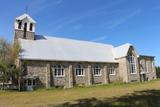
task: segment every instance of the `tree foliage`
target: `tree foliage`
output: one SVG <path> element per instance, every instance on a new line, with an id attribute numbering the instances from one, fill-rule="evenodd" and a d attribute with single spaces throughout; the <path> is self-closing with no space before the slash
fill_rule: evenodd
<path id="1" fill-rule="evenodd" d="M 160 78 L 160 67 L 159 66 L 157 67 L 156 68 L 157 77 Z"/>
<path id="2" fill-rule="evenodd" d="M 16 42 L 15 40 L 14 44 L 9 43 L 8 41 L 3 38 L 0 38 L 0 82 L 3 83 L 3 88 L 4 86 L 4 84 L 7 83 L 12 80 L 10 79 L 12 78 L 17 79 L 18 77 L 19 68 L 16 67 L 15 62 L 15 61 L 18 57 L 20 50 L 20 46 L 17 40 Z"/>

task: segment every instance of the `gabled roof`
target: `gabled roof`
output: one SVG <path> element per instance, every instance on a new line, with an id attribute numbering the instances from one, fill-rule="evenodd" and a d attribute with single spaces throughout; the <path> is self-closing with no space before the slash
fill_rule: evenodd
<path id="1" fill-rule="evenodd" d="M 117 63 L 116 58 L 121 58 L 127 56 L 127 54 L 131 45 L 132 44 L 127 43 L 118 47 L 113 47 L 112 45 L 99 43 L 84 41 L 68 39 L 61 38 L 55 37 L 41 36 L 36 35 L 36 40 L 31 40 L 19 39 L 19 40 L 21 44 L 22 50 L 20 55 L 20 59 L 32 60 L 36 60 L 55 61 L 75 61 L 80 62 L 78 61 L 89 62 L 106 62 Z"/>
<path id="2" fill-rule="evenodd" d="M 128 43 L 125 44 L 114 48 L 114 54 L 115 58 L 121 58 L 127 56 L 127 54 L 129 50 L 129 49 L 132 45 Z"/>
<path id="3" fill-rule="evenodd" d="M 113 51 L 114 47 L 111 45 L 84 41 L 68 39 L 54 37 L 42 36 L 36 40 L 28 40 L 20 39 L 21 46 L 22 48 L 21 55 L 20 59 L 37 60 L 62 61 L 74 61 L 99 62 L 110 62 L 114 63 L 116 62 L 115 60 Z"/>
<path id="4" fill-rule="evenodd" d="M 27 18 L 30 22 L 35 23 L 37 22 L 31 18 L 28 14 L 24 13 L 24 14 L 16 18 L 16 20 L 22 20 L 26 18 Z"/>

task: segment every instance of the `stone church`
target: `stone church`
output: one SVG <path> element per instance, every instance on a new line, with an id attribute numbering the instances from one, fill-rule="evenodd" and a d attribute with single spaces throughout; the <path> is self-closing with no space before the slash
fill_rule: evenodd
<path id="1" fill-rule="evenodd" d="M 127 43 L 117 47 L 107 44 L 93 42 L 77 40 L 56 37 L 41 35 L 36 35 L 35 32 L 36 25 L 36 21 L 31 18 L 28 14 L 23 14 L 15 19 L 14 27 L 15 29 L 15 33 L 14 40 L 18 40 L 21 46 L 21 51 L 18 59 L 19 64 L 22 64 L 22 62 L 26 62 L 25 67 L 26 69 L 24 70 L 25 74 L 21 82 L 22 86 L 29 90 L 40 87 L 47 87 L 45 88 L 54 87 L 60 87 L 71 88 L 78 85 L 84 85 L 89 86 L 95 84 L 108 84 L 114 82 L 123 82 L 146 81 L 156 79 L 156 75 L 155 66 L 154 56 L 140 55 L 137 53 L 135 47 L 131 44 Z"/>

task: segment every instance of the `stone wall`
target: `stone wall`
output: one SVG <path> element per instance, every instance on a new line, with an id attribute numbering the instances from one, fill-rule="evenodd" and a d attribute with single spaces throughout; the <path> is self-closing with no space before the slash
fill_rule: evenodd
<path id="1" fill-rule="evenodd" d="M 20 38 L 23 38 L 24 40 L 24 31 L 22 30 L 15 30 L 15 35 L 14 40 L 16 40 Z M 34 40 L 35 38 L 34 39 L 35 33 L 33 32 L 27 31 L 26 34 L 26 39 L 30 40 Z"/>
<path id="2" fill-rule="evenodd" d="M 137 56 L 133 51 L 133 49 L 129 50 L 135 55 L 136 65 L 136 72 L 135 74 L 131 74 L 130 71 L 130 66 L 127 57 L 124 57 L 117 59 L 118 63 L 103 63 L 83 62 L 71 62 L 63 61 L 65 62 L 59 61 L 33 61 L 31 60 L 27 61 L 27 67 L 26 65 L 27 70 L 28 71 L 26 71 L 28 75 L 34 75 L 38 76 L 38 79 L 36 83 L 36 87 L 48 87 L 46 88 L 53 87 L 58 87 L 58 86 L 62 87 L 71 88 L 76 85 L 84 85 L 88 86 L 94 84 L 107 84 L 113 82 L 125 82 L 140 81 L 141 72 L 140 71 L 140 66 L 139 62 L 142 62 L 146 64 L 146 62 L 149 62 L 149 72 L 146 72 L 145 75 L 148 80 L 151 80 L 156 78 L 156 74 L 154 62 L 154 58 L 141 58 L 140 56 L 139 60 Z M 63 65 L 64 69 L 64 73 L 65 75 L 61 77 L 56 77 L 55 74 L 55 66 L 57 65 L 59 64 Z M 84 76 L 78 76 L 75 74 L 76 68 L 76 66 L 80 64 L 81 66 L 82 64 L 85 74 Z M 95 65 L 97 65 L 99 66 L 101 71 L 101 75 L 95 75 L 93 74 L 93 70 Z M 115 70 L 115 75 L 110 75 L 108 69 L 106 69 L 110 66 L 114 66 Z"/>
<path id="3" fill-rule="evenodd" d="M 117 59 L 117 60 L 119 63 L 119 72 L 120 78 L 121 78 L 123 82 L 127 82 L 140 81 L 139 68 L 139 64 L 138 57 L 137 56 L 139 55 L 137 55 L 135 50 L 134 47 L 131 46 L 129 50 L 128 51 L 127 56 L 120 58 Z M 135 59 L 136 65 L 136 73 L 135 74 L 131 74 L 130 71 L 130 65 L 128 60 L 128 56 L 129 54 L 133 55 Z"/>
<path id="4" fill-rule="evenodd" d="M 154 57 L 140 56 L 139 59 L 140 73 L 141 76 L 142 74 L 145 75 L 146 80 L 152 80 L 157 78 L 156 74 L 155 65 Z M 142 79 L 141 79 L 142 81 L 144 80 Z"/>
<path id="5" fill-rule="evenodd" d="M 122 81 L 125 82 L 129 82 L 128 71 L 127 65 L 127 61 L 126 57 L 122 57 L 124 58 L 120 58 L 116 60 L 119 62 L 119 75 Z"/>
<path id="6" fill-rule="evenodd" d="M 114 82 L 122 82 L 121 78 L 120 77 L 118 66 L 118 64 L 114 64 L 115 71 L 115 75 L 109 75 L 109 82 L 113 83 Z"/>
<path id="7" fill-rule="evenodd" d="M 43 87 L 47 85 L 46 81 L 47 79 L 47 75 L 46 77 L 47 71 L 47 62 L 42 62 L 32 61 L 28 61 L 27 64 L 27 68 L 26 66 L 27 70 L 27 74 L 30 75 L 35 75 L 39 77 L 36 83 L 36 86 L 41 87 Z"/>
<path id="8" fill-rule="evenodd" d="M 110 82 L 117 82 L 115 81 L 119 80 L 118 65 L 119 64 L 114 63 L 110 64 L 106 63 L 95 63 L 77 62 L 59 62 L 55 61 L 51 62 L 45 61 L 27 61 L 27 74 L 32 75 L 37 75 L 39 78 L 36 84 L 37 87 L 47 87 L 47 88 L 51 87 L 55 87 L 59 86 L 69 88 L 73 87 L 75 85 L 84 85 L 88 86 L 94 84 L 106 84 Z M 64 71 L 65 75 L 62 77 L 56 77 L 55 74 L 55 65 L 58 65 L 56 64 L 60 64 L 64 66 Z M 83 76 L 77 76 L 75 73 L 75 68 L 77 64 L 79 64 L 83 65 L 85 73 L 85 75 Z M 93 66 L 95 65 L 99 65 L 101 69 L 101 75 L 97 76 L 93 75 Z M 116 75 L 109 75 L 107 70 L 107 66 L 109 66 L 111 65 L 115 66 Z"/>

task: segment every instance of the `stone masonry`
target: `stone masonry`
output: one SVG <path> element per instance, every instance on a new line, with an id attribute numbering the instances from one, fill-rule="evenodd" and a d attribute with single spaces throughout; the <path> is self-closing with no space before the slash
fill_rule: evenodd
<path id="1" fill-rule="evenodd" d="M 36 87 L 44 87 L 48 88 L 53 87 L 58 87 L 58 86 L 67 88 L 71 88 L 76 85 L 82 85 L 89 86 L 93 84 L 109 84 L 107 83 L 119 81 L 118 64 L 116 63 L 108 64 L 110 63 L 87 63 L 85 62 L 83 63 L 85 71 L 85 75 L 83 76 L 76 76 L 75 73 L 75 66 L 78 64 L 82 64 L 82 62 L 57 62 L 39 61 L 34 61 L 28 60 L 27 63 L 27 74 L 36 75 L 39 77 L 36 83 Z M 60 64 L 64 66 L 65 77 L 55 77 L 54 72 L 55 74 L 55 70 L 54 66 L 58 64 Z M 102 75 L 98 76 L 93 75 L 93 67 L 95 64 L 98 65 L 96 64 L 100 65 L 101 69 L 101 71 Z M 107 66 L 111 66 L 109 65 L 113 65 L 115 66 L 115 70 L 116 74 L 114 75 L 109 75 L 109 74 L 107 70 Z"/>

